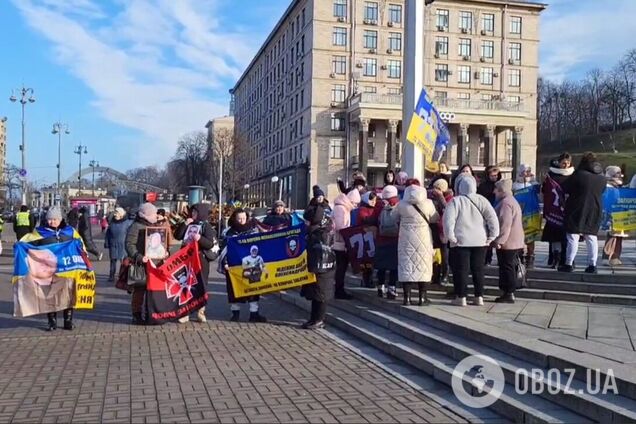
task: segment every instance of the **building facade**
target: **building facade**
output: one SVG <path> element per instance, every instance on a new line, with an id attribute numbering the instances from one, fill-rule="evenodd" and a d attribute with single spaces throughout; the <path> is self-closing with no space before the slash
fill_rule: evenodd
<path id="1" fill-rule="evenodd" d="M 235 133 L 254 148 L 244 159 L 250 182 L 250 195 L 266 204 L 278 197 L 278 190 L 292 207 L 304 207 L 312 186 L 318 183 L 332 200 L 337 193 L 336 181 L 338 177 L 346 180 L 354 169 L 366 173 L 370 185 L 381 185 L 385 170 L 401 168 L 402 138 L 402 100 L 405 5 L 403 0 L 374 1 L 358 0 L 294 0 L 231 92 L 235 116 Z M 437 0 L 425 8 L 424 85 L 447 120 L 453 143 L 444 158 L 453 168 L 468 162 L 478 170 L 495 163 L 510 173 L 515 153 L 523 163 L 536 164 L 536 115 L 539 39 L 538 34 L 539 16 L 545 5 L 525 0 Z M 274 176 L 278 176 L 278 183 L 271 183 Z"/>
<path id="2" fill-rule="evenodd" d="M 0 120 L 0 206 L 4 206 L 6 201 L 6 194 L 7 190 L 6 185 L 6 159 L 7 147 L 6 124 L 6 118 L 2 117 Z"/>

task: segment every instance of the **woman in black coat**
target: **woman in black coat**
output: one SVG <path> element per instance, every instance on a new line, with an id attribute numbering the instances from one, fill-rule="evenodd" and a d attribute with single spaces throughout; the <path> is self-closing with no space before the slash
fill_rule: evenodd
<path id="1" fill-rule="evenodd" d="M 92 235 L 92 231 L 88 209 L 86 207 L 82 207 L 79 211 L 78 231 L 83 240 L 86 247 L 86 251 L 93 254 L 97 257 L 98 261 L 101 261 L 103 254 L 97 248 L 94 242 Z"/>
<path id="2" fill-rule="evenodd" d="M 566 263 L 558 269 L 564 272 L 572 272 L 572 266 L 578 250 L 578 243 L 581 233 L 586 241 L 588 256 L 588 266 L 584 272 L 589 273 L 596 273 L 596 265 L 598 257 L 598 240 L 597 236 L 600 229 L 602 217 L 602 195 L 606 188 L 606 179 L 603 173 L 603 169 L 593 153 L 587 152 L 583 156 L 577 169 L 572 176 L 565 181 L 562 186 L 564 192 L 567 196 L 564 215 L 565 215 L 564 225 L 567 236 L 567 243 Z"/>
<path id="3" fill-rule="evenodd" d="M 203 282 L 207 291 L 207 284 L 209 276 L 210 267 L 210 263 L 216 259 L 219 249 L 216 236 L 216 232 L 212 225 L 208 222 L 209 212 L 209 205 L 201 203 L 192 206 L 189 210 L 189 217 L 175 229 L 174 234 L 175 239 L 184 241 L 184 245 L 191 242 L 197 242 L 199 249 L 199 256 L 201 267 L 201 274 L 203 278 Z M 186 233 L 191 225 L 200 226 L 198 233 L 190 239 L 186 237 Z M 197 310 L 197 320 L 202 323 L 207 321 L 205 314 L 205 305 Z M 179 323 L 184 323 L 189 321 L 189 315 L 178 319 Z"/>
<path id="4" fill-rule="evenodd" d="M 308 223 L 308 255 L 318 254 L 318 251 L 310 248 L 318 244 L 329 245 L 332 243 L 330 235 L 332 231 L 331 214 L 331 209 L 328 202 L 324 197 L 324 193 L 319 186 L 313 186 L 313 193 L 314 196 L 305 212 L 303 217 Z M 333 280 L 335 267 L 331 271 L 316 274 L 317 282 L 302 286 L 301 291 L 302 296 L 311 301 L 311 311 L 309 320 L 301 326 L 302 328 L 314 330 L 324 328 L 324 320 L 326 315 L 327 303 L 333 296 L 334 287 Z M 314 263 L 313 258 L 308 258 L 308 263 Z"/>

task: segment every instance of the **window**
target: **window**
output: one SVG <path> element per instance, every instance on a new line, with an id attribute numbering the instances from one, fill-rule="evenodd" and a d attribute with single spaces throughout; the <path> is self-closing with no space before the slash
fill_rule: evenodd
<path id="1" fill-rule="evenodd" d="M 441 9 L 437 9 L 436 12 L 436 24 L 438 28 L 443 28 L 448 29 L 449 25 L 449 10 Z"/>
<path id="2" fill-rule="evenodd" d="M 373 94 L 377 93 L 377 87 L 373 86 L 365 86 L 364 88 L 364 92 L 367 93 Z"/>
<path id="3" fill-rule="evenodd" d="M 435 80 L 438 81 L 443 82 L 447 82 L 448 80 L 448 65 L 446 64 L 436 64 L 435 75 Z"/>
<path id="4" fill-rule="evenodd" d="M 481 69 L 480 78 L 481 84 L 486 85 L 493 85 L 493 68 L 483 68 Z"/>
<path id="5" fill-rule="evenodd" d="M 495 15 L 493 14 L 483 14 L 482 17 L 482 30 L 488 33 L 493 33 L 494 31 Z"/>
<path id="6" fill-rule="evenodd" d="M 305 27 L 306 23 L 306 10 L 307 9 L 303 8 L 301 14 L 301 19 L 303 28 Z"/>
<path id="7" fill-rule="evenodd" d="M 363 75 L 366 76 L 376 76 L 377 74 L 377 60 L 375 59 L 369 58 L 365 58 L 363 61 Z"/>
<path id="8" fill-rule="evenodd" d="M 342 139 L 331 139 L 330 142 L 330 158 L 333 159 L 344 159 L 345 153 L 345 141 Z"/>
<path id="9" fill-rule="evenodd" d="M 472 12 L 460 11 L 459 18 L 459 28 L 463 30 L 471 31 L 472 29 Z"/>
<path id="10" fill-rule="evenodd" d="M 397 33 L 391 32 L 389 36 L 389 49 L 390 49 L 394 51 L 401 51 L 402 49 L 402 35 L 401 33 Z"/>
<path id="11" fill-rule="evenodd" d="M 345 101 L 346 89 L 345 85 L 343 85 L 337 84 L 339 85 L 334 85 L 332 86 L 331 95 L 331 101 L 334 102 L 343 102 Z"/>
<path id="12" fill-rule="evenodd" d="M 333 16 L 336 17 L 340 17 L 345 18 L 347 15 L 347 0 L 334 0 L 333 11 Z"/>
<path id="13" fill-rule="evenodd" d="M 461 83 L 469 84 L 471 81 L 471 67 L 469 66 L 458 66 L 458 82 Z"/>
<path id="14" fill-rule="evenodd" d="M 347 29 L 345 28 L 339 27 L 335 27 L 333 31 L 332 38 L 332 44 L 336 46 L 346 46 L 347 44 Z"/>
<path id="15" fill-rule="evenodd" d="M 448 93 L 444 91 L 437 91 L 435 94 L 435 102 L 440 103 L 443 105 L 445 105 L 448 97 Z"/>
<path id="16" fill-rule="evenodd" d="M 521 60 L 521 43 L 510 43 L 509 48 L 509 59 L 515 62 L 515 63 L 519 63 Z"/>
<path id="17" fill-rule="evenodd" d="M 449 41 L 448 37 L 436 37 L 436 54 L 445 56 L 448 55 L 448 51 Z"/>
<path id="18" fill-rule="evenodd" d="M 371 49 L 377 49 L 377 31 L 375 31 L 365 30 L 364 33 L 363 37 L 364 43 L 364 48 Z"/>
<path id="19" fill-rule="evenodd" d="M 343 116 L 336 114 L 332 114 L 331 119 L 331 130 L 334 131 L 344 131 L 345 127 L 345 120 Z"/>
<path id="20" fill-rule="evenodd" d="M 470 93 L 463 93 L 463 92 L 458 94 L 458 99 L 463 100 L 470 100 Z"/>
<path id="21" fill-rule="evenodd" d="M 377 23 L 378 17 L 378 3 L 376 2 L 365 2 L 364 7 L 364 19 L 367 20 L 372 21 L 376 21 Z"/>
<path id="22" fill-rule="evenodd" d="M 402 5 L 390 4 L 389 7 L 389 21 L 395 23 L 401 23 L 402 21 Z"/>
<path id="23" fill-rule="evenodd" d="M 519 36 L 522 32 L 522 17 L 512 16 L 510 22 L 510 33 L 513 34 L 519 34 Z"/>
<path id="24" fill-rule="evenodd" d="M 517 69 L 510 69 L 509 72 L 508 77 L 509 75 L 508 82 L 510 87 L 520 87 L 521 83 L 521 70 Z"/>
<path id="25" fill-rule="evenodd" d="M 507 96 L 506 98 L 508 102 L 513 103 L 520 103 L 521 101 L 521 97 L 519 96 Z"/>
<path id="26" fill-rule="evenodd" d="M 346 56 L 333 56 L 332 59 L 332 71 L 333 73 L 341 75 L 346 74 Z"/>
<path id="27" fill-rule="evenodd" d="M 400 88 L 390 87 L 388 89 L 388 94 L 391 95 L 397 95 L 401 94 L 401 90 Z"/>
<path id="28" fill-rule="evenodd" d="M 471 40 L 469 39 L 461 38 L 459 44 L 459 56 L 464 57 L 466 56 L 469 57 L 471 56 Z"/>
<path id="29" fill-rule="evenodd" d="M 401 61 L 397 60 L 389 60 L 387 64 L 388 66 L 388 77 L 391 78 L 400 78 L 401 76 Z"/>
<path id="30" fill-rule="evenodd" d="M 487 40 L 483 41 L 482 40 L 481 53 L 481 57 L 484 58 L 489 59 L 493 59 L 494 57 L 494 41 Z"/>

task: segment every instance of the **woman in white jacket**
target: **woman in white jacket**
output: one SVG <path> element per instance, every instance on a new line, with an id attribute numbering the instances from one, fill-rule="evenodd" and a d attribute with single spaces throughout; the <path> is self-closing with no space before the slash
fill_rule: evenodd
<path id="1" fill-rule="evenodd" d="M 406 187 L 402 200 L 392 212 L 397 214 L 400 226 L 398 244 L 398 280 L 402 282 L 404 293 L 404 305 L 411 305 L 410 289 L 412 283 L 417 283 L 419 291 L 419 306 L 429 303 L 424 285 L 431 282 L 433 271 L 433 261 L 434 251 L 430 224 L 438 222 L 439 216 L 432 201 L 427 198 L 427 191 L 419 185 L 419 180 L 409 180 L 411 184 Z"/>

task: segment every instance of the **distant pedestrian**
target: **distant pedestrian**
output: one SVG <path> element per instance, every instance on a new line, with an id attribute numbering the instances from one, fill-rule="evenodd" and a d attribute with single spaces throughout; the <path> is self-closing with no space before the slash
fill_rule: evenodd
<path id="1" fill-rule="evenodd" d="M 16 240 L 18 241 L 27 234 L 33 231 L 34 227 L 30 215 L 28 207 L 26 205 L 22 205 L 19 212 L 16 214 L 15 219 L 13 225 L 16 236 Z"/>
<path id="2" fill-rule="evenodd" d="M 433 271 L 433 262 L 434 248 L 430 225 L 438 222 L 439 216 L 432 201 L 427 198 L 427 191 L 421 187 L 419 181 L 412 179 L 410 185 L 406 187 L 403 199 L 392 212 L 397 215 L 399 222 L 398 259 L 398 280 L 403 284 L 404 296 L 403 305 L 411 305 L 411 285 L 415 283 L 418 287 L 418 305 L 421 306 L 428 303 L 426 291 L 426 285 L 431 283 Z"/>
<path id="3" fill-rule="evenodd" d="M 336 255 L 335 288 L 335 298 L 347 300 L 352 298 L 345 290 L 345 281 L 346 273 L 349 263 L 349 259 L 346 250 L 345 242 L 343 238 L 340 234 L 340 230 L 351 227 L 351 212 L 361 201 L 360 193 L 357 189 L 353 189 L 346 194 L 341 192 L 336 198 L 334 202 L 333 216 L 335 229 L 335 239 L 333 249 Z"/>
<path id="4" fill-rule="evenodd" d="M 374 260 L 374 267 L 377 271 L 377 278 L 378 284 L 377 288 L 379 297 L 386 295 L 387 299 L 396 299 L 397 295 L 397 291 L 396 287 L 398 279 L 398 251 L 399 229 L 399 221 L 393 212 L 397 207 L 399 203 L 398 190 L 394 185 L 388 185 L 383 188 L 382 195 L 383 206 L 378 219 L 378 233 L 376 243 L 376 252 Z M 388 272 L 388 285 L 386 278 Z"/>
<path id="5" fill-rule="evenodd" d="M 124 209 L 120 207 L 116 208 L 109 226 L 108 227 L 105 234 L 105 248 L 109 249 L 109 256 L 110 262 L 109 277 L 108 281 L 113 282 L 116 278 L 118 274 L 118 266 L 126 256 L 126 247 L 125 245 L 126 235 L 130 226 L 132 225 L 132 221 L 127 219 L 126 213 Z"/>
<path id="6" fill-rule="evenodd" d="M 79 211 L 78 231 L 84 242 L 87 253 L 91 253 L 96 256 L 98 261 L 102 261 L 103 253 L 99 251 L 93 239 L 92 232 L 92 226 L 90 220 L 89 211 L 87 207 L 82 207 Z"/>
<path id="7" fill-rule="evenodd" d="M 494 302 L 501 303 L 515 303 L 514 293 L 516 288 L 516 265 L 523 253 L 525 242 L 522 211 L 520 206 L 513 194 L 511 180 L 501 180 L 496 183 L 496 187 L 495 191 L 498 202 L 495 208 L 499 223 L 499 236 L 492 242 L 492 246 L 497 249 L 497 257 L 499 269 L 499 287 L 502 292 L 501 296 L 496 298 Z"/>
<path id="8" fill-rule="evenodd" d="M 449 250 L 448 243 L 444 242 L 443 216 L 447 206 L 453 197 L 452 192 L 449 188 L 448 182 L 444 179 L 439 179 L 433 183 L 432 191 L 430 189 L 430 196 L 440 217 L 435 229 L 439 232 L 439 246 L 433 246 L 440 251 L 440 263 L 434 267 L 432 284 L 448 284 L 449 270 Z"/>
<path id="9" fill-rule="evenodd" d="M 453 276 L 454 291 L 456 298 L 453 303 L 460 306 L 466 306 L 466 295 L 469 274 L 472 274 L 474 289 L 474 305 L 483 306 L 484 269 L 486 249 L 499 234 L 499 225 L 496 213 L 488 200 L 475 192 L 477 187 L 475 178 L 467 173 L 459 176 L 455 182 L 456 194 L 446 208 L 443 219 L 444 225 L 444 235 L 450 244 L 450 251 L 449 258 Z"/>
<path id="10" fill-rule="evenodd" d="M 573 264 L 577 254 L 580 235 L 586 240 L 588 268 L 584 269 L 586 273 L 596 273 L 598 256 L 598 235 L 602 219 L 602 195 L 606 188 L 606 179 L 603 173 L 603 169 L 593 152 L 585 152 L 574 174 L 564 182 L 563 187 L 564 193 L 568 196 L 565 205 L 565 227 L 568 243 L 565 264 L 558 269 L 563 272 L 573 272 Z"/>
<path id="11" fill-rule="evenodd" d="M 76 230 L 78 229 L 79 223 L 79 210 L 77 207 L 73 207 L 67 214 L 66 219 L 66 223 L 71 226 Z"/>

